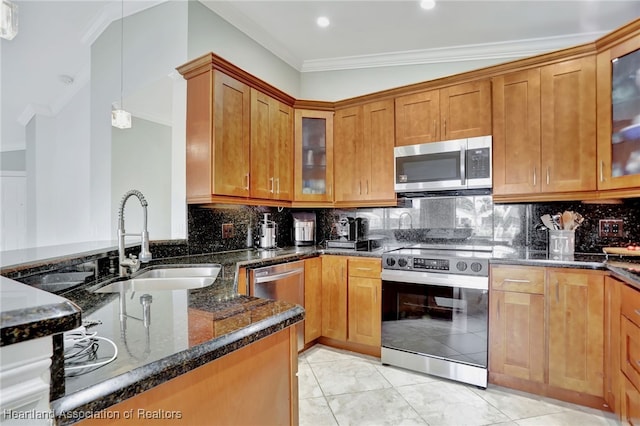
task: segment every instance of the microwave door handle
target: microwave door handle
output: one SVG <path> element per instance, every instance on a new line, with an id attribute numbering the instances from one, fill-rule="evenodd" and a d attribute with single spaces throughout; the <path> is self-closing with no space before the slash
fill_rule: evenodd
<path id="1" fill-rule="evenodd" d="M 466 170 L 465 166 L 466 158 L 466 148 L 463 144 L 460 148 L 460 170 L 461 184 L 462 186 L 466 186 Z"/>

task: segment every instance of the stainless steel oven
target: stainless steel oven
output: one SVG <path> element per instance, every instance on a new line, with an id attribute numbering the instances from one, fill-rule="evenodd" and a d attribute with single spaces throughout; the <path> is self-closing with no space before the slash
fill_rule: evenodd
<path id="1" fill-rule="evenodd" d="M 487 384 L 488 277 L 490 248 L 480 247 L 456 247 L 436 248 L 424 245 L 418 245 L 383 253 L 382 289 L 382 344 L 381 359 L 383 363 L 463 382 L 486 388 Z"/>

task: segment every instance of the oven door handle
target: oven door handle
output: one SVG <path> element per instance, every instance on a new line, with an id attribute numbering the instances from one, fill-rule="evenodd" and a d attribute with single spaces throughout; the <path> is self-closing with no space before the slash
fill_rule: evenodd
<path id="1" fill-rule="evenodd" d="M 483 290 L 488 290 L 489 286 L 489 282 L 488 277 L 480 276 L 473 276 L 450 274 L 444 274 L 425 272 L 394 270 L 384 269 L 381 274 L 381 278 L 384 286 L 384 281 L 392 281 L 402 283 L 407 283 L 425 285 L 435 285 L 456 288 L 463 288 Z"/>

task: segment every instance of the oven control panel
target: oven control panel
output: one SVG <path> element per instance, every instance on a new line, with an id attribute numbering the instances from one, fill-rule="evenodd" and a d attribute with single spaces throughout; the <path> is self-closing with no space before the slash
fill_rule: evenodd
<path id="1" fill-rule="evenodd" d="M 382 262 L 383 269 L 403 270 L 407 271 L 422 272 L 444 273 L 465 275 L 482 276 L 488 276 L 489 268 L 489 264 L 488 259 L 484 258 L 466 257 L 428 256 L 429 255 L 407 254 L 400 252 L 383 253 Z"/>

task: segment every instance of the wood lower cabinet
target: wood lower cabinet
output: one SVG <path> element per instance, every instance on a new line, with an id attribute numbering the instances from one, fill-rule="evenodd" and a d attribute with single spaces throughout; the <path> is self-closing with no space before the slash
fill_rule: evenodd
<path id="1" fill-rule="evenodd" d="M 400 146 L 488 135 L 491 135 L 491 82 L 487 80 L 480 80 L 402 96 L 395 97 L 396 135 L 395 146 Z"/>
<path id="2" fill-rule="evenodd" d="M 603 409 L 606 404 L 604 398 L 605 309 L 604 272 L 580 269 L 498 265 L 493 265 L 491 269 L 489 368 L 489 382 Z"/>
<path id="3" fill-rule="evenodd" d="M 81 426 L 123 424 L 122 412 L 133 412 L 132 425 L 155 425 L 159 421 L 152 413 L 177 413 L 180 417 L 168 421 L 188 425 L 298 425 L 297 341 L 295 327 L 289 327 L 276 333 L 157 386 L 108 408 L 114 414 L 113 418 L 83 420 Z M 141 414 L 148 411 L 147 417 Z"/>
<path id="4" fill-rule="evenodd" d="M 381 263 L 380 259 L 362 259 L 350 258 L 348 262 L 348 341 L 379 347 L 381 343 Z"/>
<path id="5" fill-rule="evenodd" d="M 250 197 L 255 198 L 291 201 L 293 197 L 293 109 L 273 98 L 252 88 L 251 93 L 251 130 Z"/>
<path id="6" fill-rule="evenodd" d="M 595 396 L 604 396 L 604 279 L 602 274 L 559 268 L 547 269 L 548 341 L 549 352 L 548 357 L 549 385 L 564 389 Z"/>
<path id="7" fill-rule="evenodd" d="M 327 256 L 322 256 L 322 336 L 342 341 L 347 341 L 347 279 L 348 257 L 329 255 Z"/>
<path id="8" fill-rule="evenodd" d="M 335 167 L 334 171 L 335 191 L 334 201 L 338 204 L 361 205 L 374 201 L 377 206 L 390 203 L 395 205 L 396 199 L 394 190 L 393 163 L 394 133 L 394 105 L 391 99 L 343 109 L 336 111 L 334 118 L 334 159 Z"/>
<path id="9" fill-rule="evenodd" d="M 499 76 L 493 78 L 494 196 L 498 201 L 519 200 L 557 200 L 592 198 L 596 186 L 595 173 L 596 144 L 595 105 L 595 60 L 593 56 L 590 56 Z"/>
<path id="10" fill-rule="evenodd" d="M 305 274 L 305 345 L 311 342 L 322 336 L 322 261 L 321 256 L 304 260 Z"/>
<path id="11" fill-rule="evenodd" d="M 492 268 L 490 303 L 490 323 L 489 369 L 492 374 L 498 374 L 543 384 L 545 376 L 545 357 L 544 314 L 545 310 L 544 289 L 544 271 L 515 267 L 497 266 Z"/>

